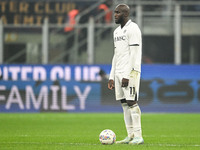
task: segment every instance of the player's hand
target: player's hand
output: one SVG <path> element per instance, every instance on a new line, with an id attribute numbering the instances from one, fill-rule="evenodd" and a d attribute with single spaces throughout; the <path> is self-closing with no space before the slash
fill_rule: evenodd
<path id="1" fill-rule="evenodd" d="M 108 83 L 108 89 L 112 90 L 114 87 L 114 81 L 113 80 L 109 80 Z"/>
<path id="2" fill-rule="evenodd" d="M 122 81 L 122 87 L 127 87 L 129 83 L 129 79 L 123 78 Z"/>

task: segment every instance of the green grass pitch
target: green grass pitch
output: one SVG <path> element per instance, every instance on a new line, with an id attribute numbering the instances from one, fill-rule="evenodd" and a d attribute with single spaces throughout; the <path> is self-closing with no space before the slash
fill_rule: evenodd
<path id="1" fill-rule="evenodd" d="M 15 113 L 9 113 L 7 114 L 0 114 L 0 150 L 80 150 L 124 150 L 155 150 L 179 149 L 188 150 L 200 150 L 200 114 L 142 114 L 142 125 L 145 144 L 136 146 L 130 145 L 102 145 L 99 141 L 98 137 L 100 132 L 105 129 L 112 129 L 116 134 L 117 140 L 121 140 L 126 136 L 126 132 L 123 119 L 123 113 L 29 113 L 25 114 Z"/>

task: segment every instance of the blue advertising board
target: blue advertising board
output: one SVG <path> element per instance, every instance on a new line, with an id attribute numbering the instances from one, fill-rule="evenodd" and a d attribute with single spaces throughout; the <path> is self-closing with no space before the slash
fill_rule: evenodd
<path id="1" fill-rule="evenodd" d="M 115 101 L 114 91 L 108 90 L 107 85 L 108 78 L 102 78 L 100 71 L 104 71 L 107 76 L 109 75 L 111 65 L 0 65 L 0 73 L 3 75 L 0 81 L 0 112 L 81 112 L 120 112 L 122 111 L 120 103 Z M 139 103 L 140 107 L 143 112 L 200 112 L 200 65 L 143 65 L 142 68 Z"/>
<path id="2" fill-rule="evenodd" d="M 148 112 L 200 112 L 200 66 L 198 65 L 145 65 L 142 69 L 142 82 L 140 92 L 141 90 L 141 97 L 143 105 L 143 109 Z"/>

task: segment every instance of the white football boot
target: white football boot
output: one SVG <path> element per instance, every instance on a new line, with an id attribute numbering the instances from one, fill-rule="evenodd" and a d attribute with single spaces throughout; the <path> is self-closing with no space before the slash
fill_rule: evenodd
<path id="1" fill-rule="evenodd" d="M 133 140 L 132 140 L 128 143 L 132 145 L 137 145 L 145 143 L 144 142 L 144 141 L 142 137 L 134 137 Z"/>
<path id="2" fill-rule="evenodd" d="M 120 141 L 116 141 L 116 144 L 128 144 L 132 139 L 133 141 L 133 138 L 127 137 L 125 139 Z"/>

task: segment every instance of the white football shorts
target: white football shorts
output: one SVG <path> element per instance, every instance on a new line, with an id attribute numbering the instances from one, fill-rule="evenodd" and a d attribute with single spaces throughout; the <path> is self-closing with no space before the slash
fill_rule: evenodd
<path id="1" fill-rule="evenodd" d="M 122 100 L 122 99 L 138 101 L 139 94 L 140 78 L 140 72 L 133 70 L 132 71 L 130 75 L 129 82 L 129 83 L 127 87 L 122 87 L 122 83 L 123 73 L 116 73 L 115 76 L 115 92 L 116 100 Z"/>

